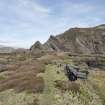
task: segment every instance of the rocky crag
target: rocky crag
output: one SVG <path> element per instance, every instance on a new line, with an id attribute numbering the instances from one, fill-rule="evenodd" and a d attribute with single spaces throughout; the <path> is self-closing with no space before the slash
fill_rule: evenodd
<path id="1" fill-rule="evenodd" d="M 51 35 L 47 42 L 43 44 L 42 44 L 38 41 L 33 45 L 32 46 L 30 49 L 31 52 L 48 51 L 64 52 L 68 52 L 80 54 L 104 54 L 105 52 L 105 25 L 103 24 L 104 25 L 95 26 L 97 27 L 83 28 L 72 28 L 68 30 L 61 34 L 55 36 Z"/>

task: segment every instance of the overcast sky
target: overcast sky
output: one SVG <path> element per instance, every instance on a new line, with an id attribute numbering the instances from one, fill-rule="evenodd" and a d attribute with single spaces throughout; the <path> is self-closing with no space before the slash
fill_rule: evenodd
<path id="1" fill-rule="evenodd" d="M 0 0 L 0 45 L 5 45 L 9 46 L 20 47 L 29 48 L 34 42 L 38 40 L 42 42 L 43 43 L 47 40 L 50 35 L 55 35 L 64 31 L 70 28 L 71 27 L 84 27 L 93 26 L 105 23 L 105 0 Z"/>

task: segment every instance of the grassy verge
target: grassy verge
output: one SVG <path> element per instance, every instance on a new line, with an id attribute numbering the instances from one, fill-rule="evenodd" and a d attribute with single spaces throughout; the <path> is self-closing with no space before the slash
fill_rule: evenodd
<path id="1" fill-rule="evenodd" d="M 35 95 L 33 94 L 28 94 L 24 92 L 20 93 L 16 93 L 12 90 L 6 90 L 8 91 L 1 92 L 0 95 L 0 105 L 30 105 L 28 104 L 33 103 L 34 98 L 35 100 Z"/>

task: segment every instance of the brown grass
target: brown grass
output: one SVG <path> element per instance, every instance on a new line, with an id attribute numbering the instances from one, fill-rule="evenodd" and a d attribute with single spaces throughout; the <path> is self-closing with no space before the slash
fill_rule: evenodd
<path id="1" fill-rule="evenodd" d="M 63 91 L 65 91 L 69 90 L 75 93 L 78 92 L 79 92 L 80 88 L 80 84 L 74 82 L 66 81 L 62 81 L 58 80 L 60 81 L 55 81 L 55 86 L 59 89 Z"/>
<path id="2" fill-rule="evenodd" d="M 7 78 L 0 80 L 0 91 L 3 91 L 9 89 L 14 89 L 18 92 L 25 91 L 32 92 L 36 93 L 34 92 L 42 92 L 44 88 L 44 81 L 42 77 L 37 77 L 38 72 L 39 73 L 43 73 L 45 70 L 45 65 L 46 65 L 52 62 L 52 60 L 59 59 L 61 58 L 54 53 L 50 53 L 52 54 L 46 54 L 45 56 L 41 56 L 40 58 L 35 59 L 31 59 L 31 58 L 24 61 L 13 61 L 13 60 L 7 64 L 8 68 L 8 69 L 5 73 L 7 77 Z"/>
<path id="3" fill-rule="evenodd" d="M 9 77 L 0 81 L 0 91 L 3 91 L 9 89 L 14 89 L 18 92 L 24 91 L 31 92 L 42 92 L 44 87 L 44 81 L 42 77 L 37 77 L 37 74 L 41 72 L 44 72 L 45 68 L 45 66 L 42 62 L 38 61 L 34 61 L 30 60 L 31 61 L 26 61 L 20 64 L 18 68 L 17 65 L 15 69 L 15 66 L 11 67 L 10 71 L 11 71 L 13 72 L 9 75 L 7 76 Z"/>
<path id="4" fill-rule="evenodd" d="M 44 83 L 43 78 L 34 76 L 33 74 L 33 77 L 31 73 L 31 76 L 26 75 L 23 77 L 20 76 L 19 78 L 19 76 L 14 78 L 12 77 L 9 78 L 4 80 L 0 81 L 0 91 L 3 91 L 9 89 L 15 89 L 17 93 L 18 92 L 24 91 L 31 92 L 35 92 L 33 93 L 38 92 L 42 92 L 44 87 Z"/>

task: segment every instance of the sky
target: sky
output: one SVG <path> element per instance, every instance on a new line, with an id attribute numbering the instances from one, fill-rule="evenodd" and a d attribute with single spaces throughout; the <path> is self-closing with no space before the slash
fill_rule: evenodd
<path id="1" fill-rule="evenodd" d="M 101 24 L 105 24 L 105 0 L 0 0 L 0 45 L 10 46 L 20 48 L 18 47 L 28 48 L 38 40 L 43 43 L 48 39 L 50 35 L 56 35 L 61 33 L 72 27 L 90 27 L 95 26 Z"/>

